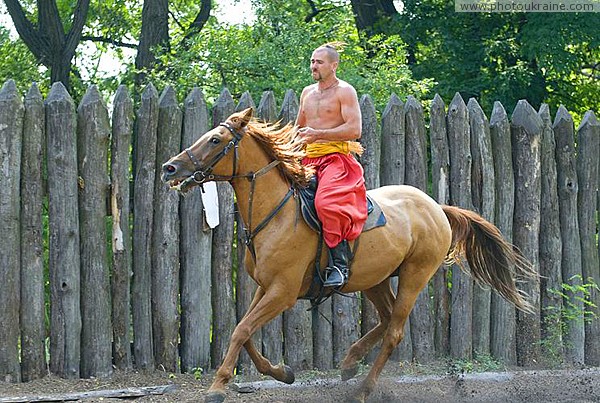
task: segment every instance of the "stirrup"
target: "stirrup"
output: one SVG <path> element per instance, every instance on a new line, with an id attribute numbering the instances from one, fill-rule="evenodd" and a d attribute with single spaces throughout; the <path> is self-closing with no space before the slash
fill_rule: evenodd
<path id="1" fill-rule="evenodd" d="M 340 287 L 344 285 L 348 282 L 348 277 L 347 272 L 344 271 L 335 266 L 331 268 L 330 267 L 331 271 L 327 277 L 323 284 L 324 287 Z M 332 277 L 336 277 L 335 279 Z"/>

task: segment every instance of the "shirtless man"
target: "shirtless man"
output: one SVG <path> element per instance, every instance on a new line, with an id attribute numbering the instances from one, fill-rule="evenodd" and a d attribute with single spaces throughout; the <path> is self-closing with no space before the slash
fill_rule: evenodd
<path id="1" fill-rule="evenodd" d="M 306 144 L 307 157 L 303 160 L 303 164 L 314 166 L 318 182 L 318 187 L 315 202 L 317 213 L 322 224 L 324 240 L 330 250 L 327 276 L 324 286 L 340 288 L 347 283 L 349 272 L 350 247 L 348 241 L 358 238 L 367 217 L 366 190 L 364 182 L 364 173 L 362 167 L 351 153 L 361 153 L 363 148 L 355 140 L 360 139 L 362 130 L 361 114 L 356 91 L 351 85 L 337 78 L 336 72 L 339 62 L 339 55 L 334 45 L 326 44 L 315 49 L 311 57 L 311 66 L 312 76 L 316 83 L 307 87 L 302 91 L 296 124 L 300 127 L 299 132 L 300 141 Z"/>

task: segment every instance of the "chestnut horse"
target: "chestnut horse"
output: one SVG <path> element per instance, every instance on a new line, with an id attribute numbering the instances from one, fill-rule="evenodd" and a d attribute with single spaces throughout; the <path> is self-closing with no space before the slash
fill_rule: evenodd
<path id="1" fill-rule="evenodd" d="M 206 397 L 207 402 L 222 402 L 225 397 L 224 388 L 232 377 L 241 348 L 245 347 L 259 372 L 286 383 L 294 383 L 294 373 L 288 365 L 273 365 L 258 351 L 251 338 L 258 329 L 295 304 L 296 300 L 307 293 L 314 277 L 314 263 L 319 237 L 298 215 L 296 203 L 290 195 L 298 188 L 306 186 L 312 173 L 299 163 L 303 155 L 293 140 L 297 129 L 289 125 L 282 128 L 252 120 L 252 108 L 232 115 L 223 123 L 203 135 L 190 147 L 163 165 L 162 179 L 181 192 L 208 181 L 229 181 L 233 188 L 253 253 L 246 253 L 246 269 L 258 286 L 247 312 L 233 332 L 227 352 Z M 407 186 L 386 186 L 367 192 L 379 204 L 387 219 L 387 224 L 363 233 L 354 255 L 349 281 L 341 291 L 348 293 L 363 291 L 376 308 L 380 317 L 379 324 L 351 346 L 341 365 L 342 380 L 352 378 L 357 372 L 358 364 L 379 340 L 383 339 L 381 349 L 370 371 L 353 396 L 354 401 L 364 401 L 374 388 L 378 377 L 393 350 L 402 339 L 404 326 L 418 295 L 441 265 L 458 259 L 459 254 L 466 256 L 472 276 L 482 284 L 488 285 L 521 310 L 530 311 L 532 307 L 515 285 L 517 276 L 531 277 L 533 272 L 523 257 L 505 241 L 497 228 L 474 212 L 450 206 L 441 206 L 418 188 Z M 391 275 L 398 275 L 397 293 L 393 293 L 390 280 Z"/>

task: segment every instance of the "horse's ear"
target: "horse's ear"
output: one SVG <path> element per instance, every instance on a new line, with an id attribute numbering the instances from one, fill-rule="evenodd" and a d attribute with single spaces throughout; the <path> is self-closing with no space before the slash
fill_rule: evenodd
<path id="1" fill-rule="evenodd" d="M 240 124 L 241 128 L 243 128 L 247 126 L 247 125 L 250 121 L 253 115 L 253 108 L 250 107 L 241 112 L 241 119 Z"/>

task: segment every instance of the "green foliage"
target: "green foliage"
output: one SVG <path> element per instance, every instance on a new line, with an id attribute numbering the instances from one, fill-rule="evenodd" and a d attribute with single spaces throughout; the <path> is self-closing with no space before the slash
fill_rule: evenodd
<path id="1" fill-rule="evenodd" d="M 26 92 L 33 82 L 38 82 L 43 83 L 46 77 L 43 69 L 39 69 L 36 61 L 25 45 L 19 40 L 13 40 L 10 38 L 9 31 L 0 26 L 0 86 L 9 79 L 13 79 L 21 92 Z M 44 87 L 39 89 L 43 91 Z"/>
<path id="2" fill-rule="evenodd" d="M 545 307 L 544 324 L 545 334 L 540 343 L 545 358 L 550 365 L 557 365 L 562 363 L 563 345 L 563 335 L 568 334 L 570 330 L 569 323 L 580 322 L 584 322 L 588 323 L 598 318 L 591 308 L 598 308 L 591 300 L 592 290 L 600 290 L 598 286 L 591 277 L 584 283 L 582 276 L 577 275 L 570 278 L 569 282 L 561 284 L 561 290 L 551 289 L 547 291 L 561 299 L 562 305 L 557 307 L 553 306 Z"/>
<path id="3" fill-rule="evenodd" d="M 508 111 L 512 111 L 518 99 L 527 99 L 536 109 L 543 102 L 548 103 L 554 109 L 563 104 L 576 115 L 582 115 L 587 109 L 600 110 L 600 80 L 597 69 L 593 69 L 600 57 L 600 32 L 597 28 L 598 19 L 595 13 L 454 13 L 454 2 L 447 0 L 406 0 L 404 4 L 404 12 L 397 17 L 396 29 L 408 45 L 410 65 L 416 79 L 432 77 L 438 82 L 434 90 L 447 99 L 451 99 L 458 90 L 465 99 L 475 96 L 485 110 L 491 111 L 494 100 L 500 100 Z"/>
<path id="4" fill-rule="evenodd" d="M 265 90 L 272 90 L 279 100 L 288 88 L 298 93 L 312 81 L 309 71 L 309 56 L 315 47 L 326 42 L 341 41 L 346 43 L 338 72 L 340 77 L 354 85 L 360 95 L 370 94 L 381 111 L 392 92 L 403 98 L 410 94 L 422 99 L 431 99 L 436 92 L 449 101 L 458 90 L 464 98 L 475 97 L 486 111 L 490 111 L 494 101 L 500 100 L 509 113 L 520 99 L 527 99 L 536 109 L 543 101 L 555 109 L 562 103 L 578 120 L 587 109 L 600 110 L 600 76 L 598 69 L 600 54 L 600 33 L 596 13 L 458 13 L 454 11 L 454 2 L 449 0 L 405 0 L 403 10 L 391 19 L 383 19 L 373 28 L 379 34 L 368 38 L 357 31 L 351 4 L 349 0 L 318 0 L 306 2 L 251 0 L 256 17 L 251 25 L 224 25 L 212 16 L 200 33 L 186 40 L 187 29 L 199 11 L 200 2 L 189 0 L 169 1 L 170 46 L 166 54 L 159 55 L 160 64 L 148 75 L 158 88 L 171 83 L 179 91 L 180 100 L 194 87 L 201 86 L 210 104 L 226 86 L 236 99 L 247 89 L 257 103 Z M 133 63 L 134 49 L 121 47 L 120 43 L 137 44 L 141 30 L 142 0 L 96 0 L 91 2 L 84 35 L 105 40 L 83 41 L 74 60 L 72 80 L 73 97 L 77 100 L 89 84 L 96 84 L 107 94 L 113 94 L 119 84 L 124 83 L 132 87 L 136 73 Z M 11 41 L 4 30 L 0 30 L 0 79 L 13 77 L 23 89 L 33 81 L 47 81 L 47 74 L 32 57 L 20 40 Z M 64 28 L 69 29 L 74 5 L 73 0 L 56 0 Z M 31 22 L 37 23 L 37 3 L 32 0 L 20 0 Z M 123 63 L 121 70 L 105 72 L 101 69 L 107 54 Z M 218 0 L 213 5 L 213 10 L 219 6 Z"/>
<path id="5" fill-rule="evenodd" d="M 257 20 L 252 26 L 246 25 L 222 26 L 213 18 L 189 44 L 189 49 L 174 45 L 172 52 L 161 57 L 164 69 L 153 72 L 152 80 L 172 83 L 181 93 L 180 98 L 194 86 L 201 86 L 209 102 L 213 101 L 226 86 L 235 98 L 249 90 L 255 102 L 259 101 L 264 91 L 270 90 L 274 92 L 277 99 L 282 99 L 286 90 L 293 89 L 298 96 L 304 86 L 312 83 L 309 67 L 309 61 L 312 51 L 321 44 L 334 41 L 345 42 L 337 75 L 355 86 L 359 94 L 370 94 L 379 106 L 385 105 L 391 93 L 423 95 L 429 88 L 432 80 L 414 81 L 406 65 L 404 45 L 398 35 L 372 38 L 373 46 L 377 51 L 372 55 L 366 52 L 360 42 L 349 5 L 342 5 L 317 15 L 311 22 L 305 22 L 303 17 L 310 13 L 307 4 L 293 5 L 283 1 L 261 3 L 257 11 Z"/>
<path id="6" fill-rule="evenodd" d="M 448 373 L 451 375 L 458 375 L 466 373 L 497 371 L 501 371 L 505 369 L 503 365 L 489 354 L 475 353 L 473 360 L 463 359 L 453 359 L 448 361 Z"/>
<path id="7" fill-rule="evenodd" d="M 196 380 L 201 380 L 204 372 L 203 368 L 199 367 L 194 367 L 191 372 L 193 373 L 195 381 Z"/>

